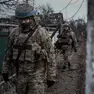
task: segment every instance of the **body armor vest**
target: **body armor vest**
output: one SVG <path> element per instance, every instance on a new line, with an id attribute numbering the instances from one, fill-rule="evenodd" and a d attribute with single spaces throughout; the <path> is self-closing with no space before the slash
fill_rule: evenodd
<path id="1" fill-rule="evenodd" d="M 36 60 L 37 54 L 36 54 L 38 50 L 40 53 L 41 48 L 39 42 L 39 40 L 38 42 L 35 34 L 35 36 L 31 36 L 28 40 L 27 43 L 23 46 L 26 46 L 23 48 L 25 48 L 20 56 L 19 61 L 18 59 L 19 65 L 19 72 L 23 71 L 24 69 L 25 73 L 27 71 L 33 71 L 30 69 L 34 69 Z M 18 54 L 18 50 L 22 45 L 24 41 L 25 41 L 28 36 L 28 33 L 24 33 L 20 32 L 21 33 L 15 34 L 15 36 L 13 46 L 13 58 L 12 58 L 14 62 L 16 59 Z"/>
<path id="2" fill-rule="evenodd" d="M 70 37 L 70 32 L 63 31 L 59 39 L 58 38 L 59 43 L 61 43 L 63 45 L 70 45 L 72 42 L 71 35 Z"/>
<path id="3" fill-rule="evenodd" d="M 55 44 L 56 48 L 58 49 L 62 49 L 63 46 L 63 49 L 67 47 L 72 44 L 72 39 L 70 33 L 71 32 L 66 31 L 68 32 L 64 31 L 63 31 L 61 35 L 59 35 L 58 39 Z"/>

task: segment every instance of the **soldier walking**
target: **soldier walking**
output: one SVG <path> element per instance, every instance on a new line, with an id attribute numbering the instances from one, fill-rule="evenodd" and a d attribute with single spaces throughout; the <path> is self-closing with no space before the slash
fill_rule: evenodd
<path id="1" fill-rule="evenodd" d="M 76 53 L 77 51 L 77 42 L 75 34 L 72 30 L 67 24 L 63 24 L 61 28 L 61 32 L 58 36 L 57 35 L 58 39 L 55 44 L 56 48 L 60 50 L 63 55 L 64 63 L 62 70 L 63 71 L 67 70 L 66 69 L 70 70 L 71 69 L 71 65 L 70 62 L 69 57 L 72 53 L 73 48 Z"/>
<path id="2" fill-rule="evenodd" d="M 9 38 L 8 49 L 5 56 L 3 63 L 2 72 L 3 77 L 6 83 L 8 80 L 8 76 L 11 65 L 11 63 L 16 67 L 17 79 L 17 84 L 16 86 L 17 94 L 45 94 L 46 92 L 46 88 L 51 86 L 55 83 L 56 71 L 56 66 L 54 50 L 52 44 L 52 43 L 47 31 L 39 25 L 38 24 L 36 20 L 36 11 L 32 9 L 34 8 L 28 4 L 22 4 L 18 5 L 15 11 L 15 16 L 19 22 L 19 27 L 16 28 L 10 33 Z M 11 60 L 12 62 L 10 62 Z"/>

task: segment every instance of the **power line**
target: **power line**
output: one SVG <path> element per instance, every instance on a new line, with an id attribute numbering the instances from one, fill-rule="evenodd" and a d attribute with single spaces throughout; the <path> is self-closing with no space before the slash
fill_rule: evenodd
<path id="1" fill-rule="evenodd" d="M 63 10 L 69 6 L 72 0 L 70 0 L 70 2 L 61 10 L 59 12 L 63 11 Z"/>
<path id="2" fill-rule="evenodd" d="M 65 9 L 66 19 L 68 17 L 67 14 L 67 8 Z"/>
<path id="3" fill-rule="evenodd" d="M 84 0 L 82 0 L 82 2 L 77 11 L 73 16 L 66 20 L 72 19 L 77 13 L 78 13 L 82 6 L 84 2 Z"/>
<path id="4" fill-rule="evenodd" d="M 69 4 L 71 5 L 77 3 L 79 0 L 76 1 L 72 3 Z"/>

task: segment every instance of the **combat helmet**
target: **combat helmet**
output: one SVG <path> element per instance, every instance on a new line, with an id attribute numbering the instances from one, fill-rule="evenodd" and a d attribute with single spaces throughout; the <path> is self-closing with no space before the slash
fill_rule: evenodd
<path id="1" fill-rule="evenodd" d="M 19 4 L 16 8 L 15 13 L 15 17 L 18 18 L 25 18 L 29 17 L 37 15 L 36 14 L 36 10 L 34 10 L 34 8 L 30 5 L 26 3 L 22 3 L 24 4 Z"/>

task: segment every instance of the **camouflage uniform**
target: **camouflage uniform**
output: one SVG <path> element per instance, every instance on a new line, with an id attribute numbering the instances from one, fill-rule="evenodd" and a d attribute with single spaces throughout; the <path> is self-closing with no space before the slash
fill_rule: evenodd
<path id="1" fill-rule="evenodd" d="M 63 30 L 62 31 L 60 35 L 58 37 L 57 43 L 58 47 L 61 51 L 62 55 L 63 53 L 64 64 L 63 69 L 66 69 L 67 65 L 70 70 L 70 62 L 69 58 L 72 54 L 72 50 L 73 48 L 76 52 L 77 48 L 77 42 L 75 34 L 70 27 L 67 31 Z M 62 26 L 62 28 L 63 28 L 63 27 Z"/>
<path id="2" fill-rule="evenodd" d="M 37 27 L 37 28 L 31 37 L 30 37 L 25 46 L 25 50 L 22 53 L 20 57 L 18 62 L 19 64 L 19 69 L 17 79 L 17 94 L 45 94 L 46 88 L 46 84 L 47 80 L 55 81 L 56 71 L 56 66 L 54 50 L 52 45 L 51 40 L 49 36 L 47 31 L 43 28 L 40 26 Z M 9 48 L 6 54 L 3 64 L 2 72 L 4 73 L 8 73 L 9 72 L 10 62 L 9 62 L 10 60 L 15 61 L 16 58 L 18 53 L 18 49 L 19 47 L 24 41 L 27 38 L 28 34 L 29 33 L 25 33 L 21 32 L 21 28 L 19 27 L 18 27 L 10 34 L 9 47 Z"/>

